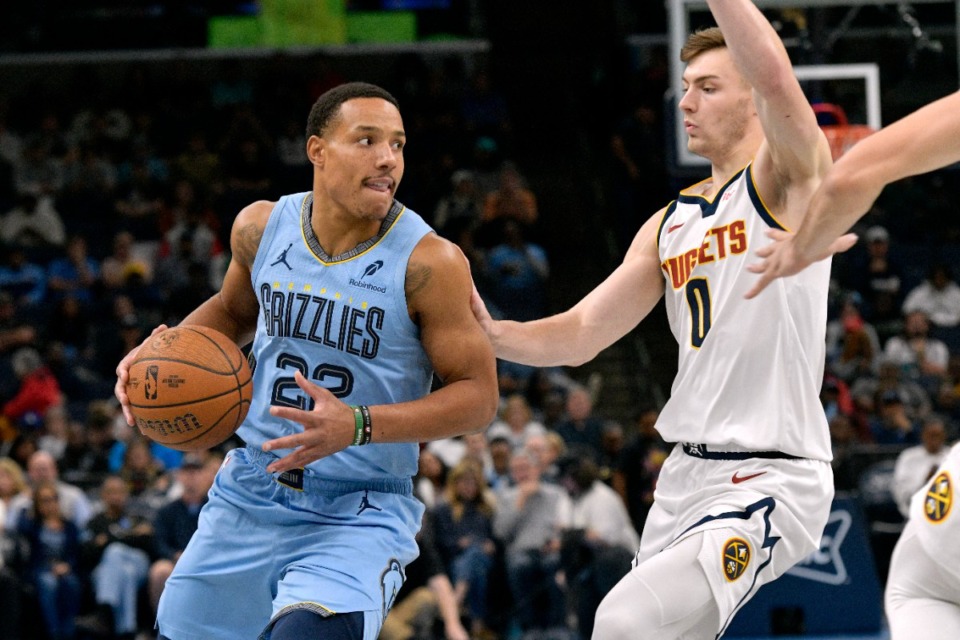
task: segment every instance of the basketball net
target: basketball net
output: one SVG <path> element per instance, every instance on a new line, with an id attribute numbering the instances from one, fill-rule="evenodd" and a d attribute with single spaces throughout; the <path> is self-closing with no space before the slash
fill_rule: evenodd
<path id="1" fill-rule="evenodd" d="M 868 125 L 860 124 L 850 124 L 844 110 L 838 105 L 827 103 L 818 103 L 812 105 L 814 112 L 819 115 L 827 115 L 833 118 L 833 123 L 820 125 L 826 136 L 834 161 L 839 158 L 859 141 L 873 133 L 874 129 Z"/>

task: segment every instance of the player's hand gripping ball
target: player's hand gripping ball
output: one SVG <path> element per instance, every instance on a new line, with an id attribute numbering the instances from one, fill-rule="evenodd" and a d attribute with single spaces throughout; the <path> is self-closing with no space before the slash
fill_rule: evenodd
<path id="1" fill-rule="evenodd" d="M 180 451 L 202 450 L 218 445 L 232 435 L 244 420 L 250 406 L 252 393 L 252 375 L 246 359 L 236 344 L 220 332 L 200 325 L 182 325 L 158 333 L 142 346 L 130 366 L 126 390 L 135 422 L 141 433 L 152 440 Z"/>

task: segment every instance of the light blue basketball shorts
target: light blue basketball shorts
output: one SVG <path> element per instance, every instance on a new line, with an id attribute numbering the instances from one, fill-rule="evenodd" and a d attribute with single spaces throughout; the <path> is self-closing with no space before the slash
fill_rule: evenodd
<path id="1" fill-rule="evenodd" d="M 229 452 L 209 493 L 209 502 L 202 508 L 198 528 L 166 584 L 159 606 L 158 623 L 161 634 L 173 640 L 235 640 L 269 638 L 272 621 L 288 612 L 304 608 L 322 615 L 364 611 L 364 640 L 375 640 L 405 577 L 404 568 L 419 555 L 415 536 L 425 507 L 413 496 L 411 480 L 326 480 L 306 475 L 285 484 L 264 469 L 275 457 L 252 447 Z"/>

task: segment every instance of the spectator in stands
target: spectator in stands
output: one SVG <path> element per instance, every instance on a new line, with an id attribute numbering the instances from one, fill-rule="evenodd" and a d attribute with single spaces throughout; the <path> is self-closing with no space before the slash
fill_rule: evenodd
<path id="1" fill-rule="evenodd" d="M 902 307 L 904 314 L 908 315 L 915 311 L 923 312 L 934 327 L 949 328 L 957 327 L 960 322 L 960 287 L 954 279 L 948 265 L 944 263 L 937 263 L 931 266 L 926 280 L 909 291 Z"/>
<path id="2" fill-rule="evenodd" d="M 185 179 L 195 186 L 202 185 L 210 194 L 219 194 L 223 188 L 222 166 L 219 155 L 209 149 L 210 143 L 203 128 L 197 128 L 190 133 L 186 147 L 174 160 L 172 176 L 174 180 Z"/>
<path id="3" fill-rule="evenodd" d="M 875 375 L 879 362 L 881 351 L 881 346 L 876 330 L 870 323 L 866 322 L 860 312 L 861 297 L 857 292 L 845 295 L 839 317 L 828 322 L 826 333 L 826 359 L 830 371 L 849 384 L 862 375 Z"/>
<path id="4" fill-rule="evenodd" d="M 882 340 L 896 333 L 902 324 L 902 318 L 900 311 L 903 281 L 902 269 L 898 262 L 890 256 L 890 234 L 884 227 L 876 225 L 867 229 L 864 235 L 866 246 L 866 254 L 860 262 L 852 265 L 849 287 L 863 295 L 865 319 L 875 326 Z"/>
<path id="5" fill-rule="evenodd" d="M 446 499 L 432 510 L 435 543 L 453 584 L 457 602 L 465 606 L 471 621 L 471 633 L 475 637 L 485 632 L 488 625 L 487 614 L 487 598 L 488 580 L 496 548 L 493 536 L 492 523 L 495 510 L 495 501 L 484 479 L 481 467 L 468 459 L 455 466 L 449 474 L 445 491 Z"/>
<path id="6" fill-rule="evenodd" d="M 12 356 L 12 367 L 15 375 L 19 381 L 19 386 L 14 396 L 3 404 L 0 420 L 6 420 L 15 428 L 25 421 L 38 425 L 49 408 L 62 402 L 63 398 L 57 381 L 43 361 L 39 353 L 31 347 L 22 347 Z"/>
<path id="7" fill-rule="evenodd" d="M 486 476 L 487 483 L 493 491 L 497 492 L 513 484 L 510 472 L 510 463 L 514 449 L 510 440 L 505 436 L 496 436 L 490 437 L 488 432 L 488 448 L 490 453 L 491 467 Z"/>
<path id="8" fill-rule="evenodd" d="M 501 408 L 499 418 L 495 420 L 487 430 L 487 437 L 489 441 L 502 437 L 506 439 L 514 450 L 518 450 L 524 446 L 529 435 L 546 433 L 544 426 L 534 419 L 534 414 L 525 397 L 520 394 L 513 394 L 506 398 Z"/>
<path id="9" fill-rule="evenodd" d="M 64 245 L 66 238 L 64 223 L 54 206 L 53 198 L 49 196 L 39 196 L 29 193 L 21 193 L 17 196 L 15 206 L 0 218 L 0 240 L 7 244 L 28 247 L 36 251 L 49 250 Z"/>
<path id="10" fill-rule="evenodd" d="M 161 494 L 170 487 L 163 465 L 153 454 L 153 443 L 141 436 L 133 436 L 123 449 L 122 462 L 116 472 L 119 477 L 124 481 L 129 492 L 134 501 L 144 500 L 149 502 L 157 493 Z M 115 452 L 111 451 L 111 459 Z"/>
<path id="11" fill-rule="evenodd" d="M 943 342 L 929 335 L 929 320 L 925 312 L 914 311 L 906 314 L 902 334 L 890 338 L 885 345 L 884 354 L 886 360 L 898 364 L 911 377 L 919 382 L 929 393 L 938 390 L 941 382 L 946 377 L 949 360 L 949 350 Z"/>
<path id="12" fill-rule="evenodd" d="M 651 406 L 638 411 L 632 421 L 635 428 L 635 433 L 622 450 L 618 463 L 613 472 L 611 482 L 614 489 L 625 503 L 633 525 L 637 531 L 642 531 L 649 510 L 653 502 L 653 493 L 662 463 L 669 451 L 669 447 L 663 440 L 655 426 L 659 411 Z"/>
<path id="13" fill-rule="evenodd" d="M 46 292 L 46 274 L 43 267 L 29 260 L 25 249 L 18 244 L 1 249 L 6 255 L 5 264 L 0 265 L 0 292 L 7 292 L 12 296 L 17 306 L 26 311 L 37 311 L 44 300 Z"/>
<path id="14" fill-rule="evenodd" d="M 137 606 L 139 590 L 146 581 L 150 563 L 149 554 L 153 548 L 153 526 L 150 521 L 131 512 L 129 508 L 129 490 L 125 481 L 118 476 L 107 476 L 100 488 L 101 511 L 91 519 L 84 531 L 83 554 L 84 565 L 90 570 L 97 608 L 89 614 L 78 619 L 77 627 L 100 637 L 112 638 L 116 635 L 133 635 L 137 630 Z"/>
<path id="15" fill-rule="evenodd" d="M 434 211 L 433 225 L 442 236 L 455 240 L 454 231 L 463 228 L 475 228 L 480 222 L 482 213 L 477 183 L 472 172 L 468 170 L 462 169 L 454 172 L 451 177 L 451 191 L 441 198 Z"/>
<path id="16" fill-rule="evenodd" d="M 836 491 L 853 491 L 857 490 L 863 465 L 857 461 L 856 453 L 862 442 L 850 418 L 841 414 L 837 414 L 829 422 L 833 457 L 831 462 L 834 474 L 834 483 Z"/>
<path id="17" fill-rule="evenodd" d="M 102 261 L 102 279 L 108 289 L 118 290 L 123 288 L 127 283 L 127 278 L 134 273 L 138 273 L 145 282 L 151 282 L 153 278 L 153 264 L 151 259 L 136 247 L 136 240 L 133 234 L 128 231 L 120 231 L 113 236 L 112 252 Z"/>
<path id="18" fill-rule="evenodd" d="M 171 574 L 176 563 L 197 528 L 200 510 L 207 501 L 207 493 L 211 487 L 223 457 L 213 454 L 206 458 L 195 453 L 185 455 L 180 468 L 176 474 L 179 485 L 182 489 L 181 496 L 162 507 L 158 512 L 154 521 L 155 543 L 154 556 L 158 558 L 150 567 L 148 577 L 148 585 L 150 604 L 155 614 L 164 585 Z"/>
<path id="19" fill-rule="evenodd" d="M 78 613 L 82 602 L 82 584 L 80 574 L 80 528 L 62 512 L 58 486 L 54 481 L 41 481 L 34 486 L 31 506 L 22 514 L 17 523 L 17 531 L 26 542 L 29 550 L 27 561 L 27 575 L 36 592 L 47 633 L 51 640 L 72 640 L 75 636 L 74 620 Z"/>
<path id="20" fill-rule="evenodd" d="M 43 425 L 37 440 L 38 449 L 48 452 L 59 465 L 63 459 L 69 441 L 70 417 L 65 405 L 62 403 L 51 406 L 47 411 L 43 420 Z"/>
<path id="21" fill-rule="evenodd" d="M 483 223 L 490 223 L 494 221 L 511 220 L 517 222 L 522 228 L 529 229 L 538 221 L 538 212 L 536 196 L 525 184 L 523 177 L 514 163 L 506 162 L 500 168 L 498 185 L 495 190 L 487 194 L 484 199 L 482 217 Z"/>
<path id="22" fill-rule="evenodd" d="M 504 220 L 502 227 L 503 232 L 502 241 L 491 248 L 486 257 L 486 270 L 491 301 L 499 310 L 505 319 L 520 321 L 532 320 L 543 317 L 546 312 L 546 285 L 550 270 L 546 253 L 541 246 L 527 241 L 524 236 L 524 230 L 516 220 Z"/>
<path id="23" fill-rule="evenodd" d="M 897 457 L 891 487 L 896 504 L 904 518 L 909 517 L 910 500 L 915 492 L 921 488 L 932 476 L 946 456 L 949 450 L 947 443 L 947 431 L 943 419 L 932 414 L 923 421 L 920 433 L 921 444 L 904 449 Z"/>
<path id="24" fill-rule="evenodd" d="M 21 162 L 16 165 L 15 178 L 15 185 L 17 193 L 24 194 L 30 194 L 38 198 L 55 195 L 63 188 L 64 178 L 62 167 L 52 153 L 56 153 L 42 137 L 33 136 L 28 139 L 22 155 Z"/>
<path id="25" fill-rule="evenodd" d="M 416 537 L 420 554 L 405 570 L 405 581 L 390 608 L 379 635 L 379 640 L 411 640 L 424 637 L 434 637 L 434 623 L 439 613 L 444 625 L 443 633 L 446 640 L 466 640 L 470 638 L 460 619 L 456 597 L 435 544 L 430 512 L 424 515 L 420 530 Z"/>
<path id="26" fill-rule="evenodd" d="M 418 466 L 418 472 L 414 479 L 414 487 L 415 491 L 427 508 L 431 508 L 443 500 L 443 494 L 449 469 L 440 457 L 424 446 L 420 451 Z"/>
<path id="27" fill-rule="evenodd" d="M 100 267 L 99 262 L 88 254 L 86 238 L 80 235 L 72 235 L 67 241 L 64 256 L 53 259 L 48 267 L 47 276 L 47 290 L 51 300 L 56 300 L 70 295 L 86 307 L 92 305 L 94 297 L 94 289 L 100 277 Z"/>
<path id="28" fill-rule="evenodd" d="M 873 377 L 864 376 L 857 379 L 853 384 L 850 391 L 856 409 L 854 413 L 858 416 L 876 411 L 876 401 L 885 391 L 894 390 L 903 398 L 907 415 L 914 420 L 919 420 L 929 414 L 932 408 L 932 403 L 929 394 L 916 382 L 906 377 L 902 368 L 896 363 L 882 358 L 879 365 L 877 376 Z"/>
<path id="29" fill-rule="evenodd" d="M 63 162 L 64 182 L 61 192 L 61 197 L 70 202 L 71 212 L 77 214 L 95 215 L 103 217 L 105 212 L 109 210 L 117 183 L 117 172 L 106 151 L 95 143 L 83 143 L 70 149 Z"/>
<path id="30" fill-rule="evenodd" d="M 599 468 L 590 457 L 568 457 L 560 465 L 560 482 L 571 499 L 571 511 L 564 542 L 563 556 L 567 559 L 563 564 L 564 571 L 577 595 L 578 629 L 582 638 L 592 637 L 595 612 L 601 600 L 630 569 L 630 563 L 640 546 L 640 537 L 632 525 L 630 517 L 620 496 L 599 478 Z"/>
<path id="31" fill-rule="evenodd" d="M 560 469 L 558 464 L 565 449 L 565 444 L 560 436 L 554 432 L 546 432 L 540 433 L 532 433 L 526 437 L 523 448 L 532 454 L 537 461 L 542 482 L 555 483 L 559 482 Z M 550 437 L 554 435 L 559 444 L 559 450 L 554 443 L 554 439 Z"/>
<path id="32" fill-rule="evenodd" d="M 565 418 L 555 427 L 555 431 L 561 436 L 571 452 L 582 451 L 597 460 L 602 447 L 601 443 L 604 424 L 604 420 L 594 412 L 594 399 L 589 389 L 585 386 L 577 385 L 568 391 L 566 399 L 566 411 Z"/>
<path id="33" fill-rule="evenodd" d="M 463 440 L 465 447 L 463 456 L 460 462 L 470 461 L 479 466 L 483 472 L 484 484 L 489 485 L 488 480 L 493 469 L 493 463 L 486 434 L 483 432 L 476 432 L 463 435 Z"/>
<path id="34" fill-rule="evenodd" d="M 565 618 L 565 601 L 557 582 L 557 573 L 560 568 L 561 535 L 566 524 L 570 522 L 570 501 L 565 491 L 558 486 L 541 482 L 537 459 L 528 451 L 522 449 L 513 453 L 510 464 L 514 485 L 501 490 L 497 496 L 497 504 L 493 522 L 494 535 L 504 545 L 507 574 L 513 599 L 517 622 L 521 631 L 542 630 L 562 626 Z"/>
<path id="35" fill-rule="evenodd" d="M 0 457 L 0 509 L 3 513 L 0 523 L 0 529 L 12 528 L 7 524 L 12 522 L 11 516 L 17 507 L 16 503 L 17 499 L 29 501 L 30 490 L 22 468 L 13 459 L 6 457 Z"/>
<path id="36" fill-rule="evenodd" d="M 84 492 L 76 486 L 60 480 L 57 463 L 48 452 L 37 450 L 28 458 L 26 472 L 30 491 L 13 498 L 8 506 L 7 525 L 11 528 L 17 528 L 24 515 L 29 513 L 38 487 L 47 484 L 53 485 L 59 499 L 60 507 L 59 513 L 76 526 L 78 532 L 83 530 L 92 515 L 92 505 Z"/>
<path id="37" fill-rule="evenodd" d="M 113 418 L 114 412 L 110 400 L 97 400 L 90 402 L 87 406 L 84 424 L 84 444 L 81 450 L 71 452 L 71 456 L 65 459 L 65 473 L 69 472 L 72 481 L 87 490 L 93 490 L 99 487 L 105 477 L 110 474 L 109 454 L 114 443 L 113 428 Z"/>
<path id="38" fill-rule="evenodd" d="M 116 191 L 116 195 L 111 204 L 119 228 L 130 233 L 136 237 L 147 239 L 157 238 L 160 232 L 159 225 L 165 202 L 163 196 L 164 184 L 151 169 L 148 158 L 143 157 L 129 164 L 129 174 Z"/>
<path id="39" fill-rule="evenodd" d="M 917 425 L 906 413 L 903 398 L 896 390 L 884 391 L 879 399 L 877 413 L 870 421 L 870 430 L 873 441 L 877 444 L 914 444 L 919 441 Z"/>

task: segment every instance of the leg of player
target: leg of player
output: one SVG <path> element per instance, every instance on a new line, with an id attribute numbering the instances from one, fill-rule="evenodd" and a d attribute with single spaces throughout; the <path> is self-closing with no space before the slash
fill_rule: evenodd
<path id="1" fill-rule="evenodd" d="M 592 639 L 597 640 L 673 640 L 679 638 L 703 638 L 716 636 L 719 613 L 711 590 L 698 558 L 702 543 L 703 533 L 697 533 L 638 565 L 608 593 L 598 608 Z"/>
<path id="2" fill-rule="evenodd" d="M 914 528 L 908 523 L 893 553 L 885 597 L 885 608 L 893 640 L 954 640 L 960 637 L 960 608 L 956 594 L 960 594 L 960 579 L 944 570 L 941 563 L 930 556 L 918 542 Z M 952 601 L 947 600 L 949 594 L 953 594 Z"/>

